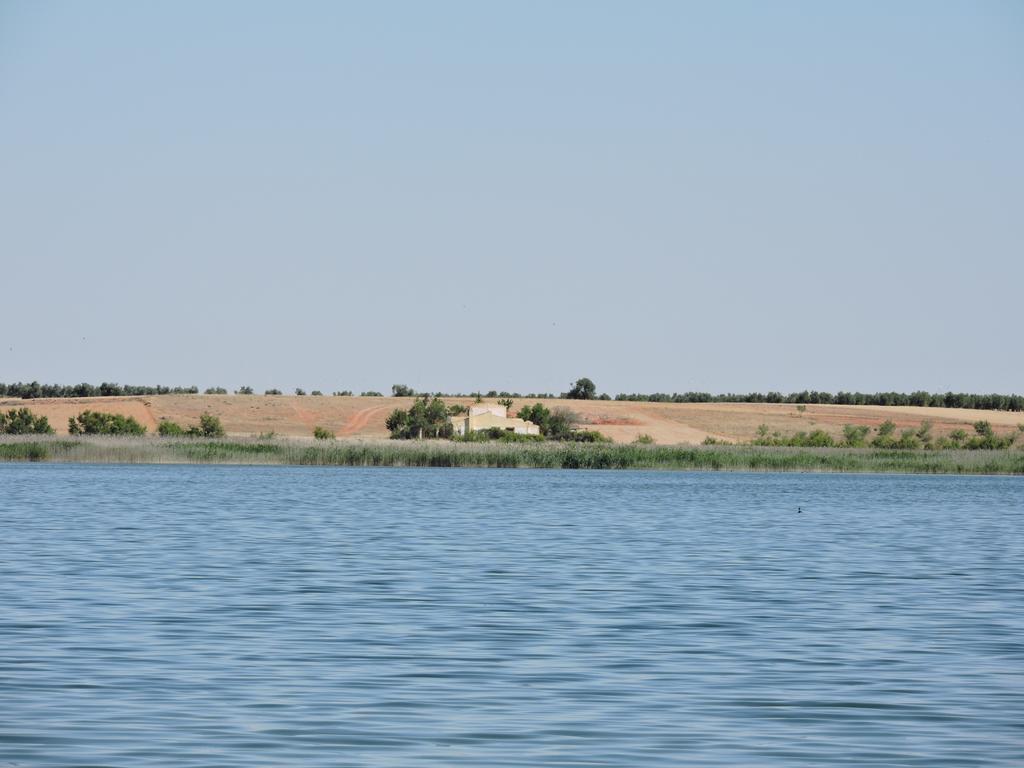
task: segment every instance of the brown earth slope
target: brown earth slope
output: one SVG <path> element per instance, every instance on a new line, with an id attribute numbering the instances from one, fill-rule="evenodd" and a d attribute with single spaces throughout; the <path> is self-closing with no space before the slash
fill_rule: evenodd
<path id="1" fill-rule="evenodd" d="M 645 432 L 659 444 L 700 443 L 708 437 L 730 442 L 750 442 L 761 424 L 784 434 L 822 429 L 838 438 L 845 424 L 876 426 L 887 419 L 894 421 L 898 430 L 919 426 L 924 420 L 932 421 L 934 435 L 946 434 L 959 427 L 971 433 L 974 421 L 988 420 L 999 434 L 1016 433 L 1018 424 L 1024 423 L 1024 413 L 936 408 L 810 405 L 801 411 L 796 405 L 715 403 L 689 404 L 643 403 L 608 401 L 543 400 L 548 408 L 567 408 L 577 414 L 583 426 L 600 431 L 617 442 L 629 442 Z M 386 438 L 385 418 L 395 408 L 409 408 L 412 398 L 366 397 L 231 395 L 162 395 L 156 396 L 19 400 L 0 399 L 0 409 L 27 407 L 35 413 L 45 415 L 59 433 L 67 433 L 68 418 L 88 409 L 133 416 L 153 434 L 161 420 L 168 419 L 185 427 L 198 423 L 199 416 L 207 412 L 219 417 L 230 436 L 247 436 L 271 433 L 282 436 L 309 437 L 315 425 L 325 427 L 340 438 Z M 469 405 L 474 401 L 466 398 L 446 398 L 446 403 Z M 536 401 L 517 398 L 513 410 Z"/>

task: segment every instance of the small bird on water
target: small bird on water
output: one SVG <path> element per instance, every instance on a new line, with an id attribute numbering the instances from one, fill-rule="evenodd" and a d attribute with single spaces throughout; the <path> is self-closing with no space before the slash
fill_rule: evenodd
<path id="1" fill-rule="evenodd" d="M 802 513 L 802 508 L 798 506 L 798 513 Z"/>

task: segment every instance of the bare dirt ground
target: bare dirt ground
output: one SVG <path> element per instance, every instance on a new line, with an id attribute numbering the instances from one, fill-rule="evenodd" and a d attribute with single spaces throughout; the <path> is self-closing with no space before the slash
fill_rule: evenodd
<path id="1" fill-rule="evenodd" d="M 1024 419 L 1024 413 L 940 408 L 807 405 L 803 411 L 790 404 L 677 404 L 606 401 L 542 400 L 548 409 L 566 408 L 576 413 L 585 428 L 595 429 L 618 442 L 631 442 L 640 434 L 649 434 L 658 444 L 699 443 L 710 437 L 729 442 L 748 442 L 756 435 L 759 424 L 784 434 L 822 429 L 838 438 L 845 424 L 876 426 L 888 419 L 896 423 L 898 430 L 919 427 L 923 421 L 932 421 L 934 434 L 942 435 L 960 427 L 973 434 L 972 424 L 979 420 L 989 421 L 999 435 L 1015 432 Z M 412 398 L 368 397 L 229 395 L 161 395 L 157 396 L 21 400 L 0 398 L 0 410 L 23 406 L 47 418 L 58 433 L 67 433 L 68 418 L 88 409 L 133 416 L 153 434 L 161 420 L 171 420 L 184 427 L 198 423 L 200 415 L 207 412 L 219 417 L 230 436 L 250 436 L 270 433 L 292 437 L 310 437 L 315 426 L 325 427 L 340 438 L 386 438 L 385 418 L 395 408 L 409 408 Z M 447 404 L 473 404 L 469 398 L 446 398 Z M 512 411 L 536 401 L 518 398 Z"/>

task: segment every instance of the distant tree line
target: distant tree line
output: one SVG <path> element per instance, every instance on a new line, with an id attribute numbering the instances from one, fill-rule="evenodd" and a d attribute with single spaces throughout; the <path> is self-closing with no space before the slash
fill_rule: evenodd
<path id="1" fill-rule="evenodd" d="M 919 406 L 1010 411 L 1024 411 L 1024 396 L 1020 395 L 952 393 L 933 393 L 918 391 L 912 393 L 886 392 L 875 393 L 845 392 L 833 393 L 805 390 L 797 393 L 783 394 L 778 392 L 738 394 L 712 394 L 703 392 L 636 394 L 618 394 L 614 400 L 624 401 L 682 403 L 708 403 L 712 402 L 814 404 L 887 406 Z"/>
<path id="2" fill-rule="evenodd" d="M 766 392 L 714 394 L 703 392 L 633 394 L 620 393 L 613 399 L 620 401 L 671 403 L 762 403 L 891 406 L 922 406 L 1024 412 L 1024 395 L 1011 394 L 933 393 L 917 391 L 911 393 L 889 392 L 866 393 L 844 392 L 833 393 L 811 390 L 791 393 Z M 0 397 L 30 399 L 111 396 L 132 396 L 174 394 L 198 394 L 200 390 L 196 386 L 184 387 L 123 385 L 114 383 L 63 385 L 33 383 L 0 383 Z M 484 399 L 511 398 L 536 400 L 557 398 L 611 400 L 608 394 L 598 394 L 591 379 L 579 379 L 566 393 L 522 393 L 494 390 L 466 393 L 416 392 L 413 388 L 399 384 L 392 386 L 392 395 L 398 397 L 422 397 L 427 394 L 435 397 Z M 212 387 L 205 390 L 205 394 L 227 394 L 223 387 Z M 236 394 L 253 394 L 252 387 L 245 386 L 236 390 Z M 334 391 L 334 396 L 351 396 L 351 390 Z M 378 391 L 363 391 L 361 396 L 382 396 Z M 281 395 L 280 389 L 268 389 L 264 394 Z M 303 390 L 297 389 L 295 394 L 306 394 Z M 312 395 L 320 395 L 320 390 L 313 390 Z"/>
<path id="3" fill-rule="evenodd" d="M 9 384 L 0 383 L 0 397 L 6 397 L 27 399 L 48 398 L 63 398 L 113 396 L 132 396 L 174 394 L 199 394 L 199 387 L 176 387 L 125 385 L 107 382 L 96 385 L 85 383 L 73 385 L 42 384 L 34 381 L 29 383 L 20 382 Z"/>

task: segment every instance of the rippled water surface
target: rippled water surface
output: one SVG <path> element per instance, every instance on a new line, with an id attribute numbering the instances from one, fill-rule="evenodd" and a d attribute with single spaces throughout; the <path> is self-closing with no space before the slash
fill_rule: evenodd
<path id="1" fill-rule="evenodd" d="M 451 470 L 3 465 L 0 473 L 0 766 L 333 766 L 1024 765 L 1024 480 L 1016 478 Z"/>

